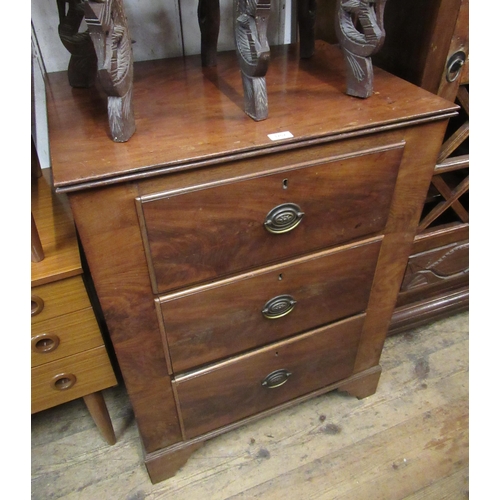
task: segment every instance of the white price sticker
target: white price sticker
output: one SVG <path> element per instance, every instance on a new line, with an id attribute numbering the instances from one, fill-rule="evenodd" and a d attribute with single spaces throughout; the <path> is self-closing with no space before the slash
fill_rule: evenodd
<path id="1" fill-rule="evenodd" d="M 281 140 L 295 137 L 288 131 L 284 131 L 286 132 L 281 132 L 272 134 L 268 134 L 269 139 L 270 139 L 273 141 Z"/>

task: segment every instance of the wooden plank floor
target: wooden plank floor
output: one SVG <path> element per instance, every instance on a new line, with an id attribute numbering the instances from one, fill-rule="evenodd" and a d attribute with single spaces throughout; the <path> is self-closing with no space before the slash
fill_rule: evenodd
<path id="1" fill-rule="evenodd" d="M 174 478 L 152 486 L 143 463 L 141 446 L 136 425 L 123 387 L 108 389 L 104 393 L 117 436 L 117 444 L 109 447 L 100 436 L 82 401 L 78 400 L 32 416 L 32 472 L 31 499 L 98 500 L 142 500 L 162 499 L 177 500 L 274 499 L 431 500 L 468 498 L 469 454 L 469 372 L 469 314 L 462 313 L 419 329 L 388 338 L 381 362 L 383 371 L 377 393 L 363 401 L 335 391 L 211 440 L 195 453 Z"/>

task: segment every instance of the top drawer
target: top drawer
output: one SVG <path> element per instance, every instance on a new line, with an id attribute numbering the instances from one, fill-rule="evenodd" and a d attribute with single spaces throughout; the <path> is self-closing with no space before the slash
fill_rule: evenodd
<path id="1" fill-rule="evenodd" d="M 154 292 L 159 293 L 233 274 L 382 231 L 385 227 L 404 146 L 399 144 L 351 155 L 325 159 L 311 163 L 285 166 L 279 171 L 221 183 L 196 186 L 180 191 L 169 191 L 138 198 L 137 204 L 142 226 Z"/>

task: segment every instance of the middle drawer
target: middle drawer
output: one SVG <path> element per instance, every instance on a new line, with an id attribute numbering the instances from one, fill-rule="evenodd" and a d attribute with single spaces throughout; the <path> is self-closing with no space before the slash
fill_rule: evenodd
<path id="1" fill-rule="evenodd" d="M 94 315 L 93 309 L 89 308 L 77 311 L 33 324 L 31 331 L 31 367 L 37 366 L 87 350 L 104 345 L 99 326 Z"/>
<path id="2" fill-rule="evenodd" d="M 328 250 L 282 264 L 265 268 L 245 275 L 158 298 L 156 302 L 161 324 L 164 328 L 164 339 L 174 372 L 178 373 L 252 349 L 364 311 L 367 305 L 382 239 L 378 237 L 358 244 Z"/>

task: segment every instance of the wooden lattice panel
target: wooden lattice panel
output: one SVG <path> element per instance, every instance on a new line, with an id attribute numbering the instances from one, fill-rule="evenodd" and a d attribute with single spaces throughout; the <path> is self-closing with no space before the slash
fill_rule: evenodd
<path id="1" fill-rule="evenodd" d="M 457 99 L 462 108 L 458 121 L 451 121 L 447 137 L 441 149 L 429 191 L 426 206 L 418 230 L 419 234 L 431 228 L 445 224 L 456 223 L 469 223 L 468 201 L 469 177 L 468 171 L 469 160 L 467 140 L 469 136 L 469 102 L 468 85 L 464 85 L 459 88 Z"/>

